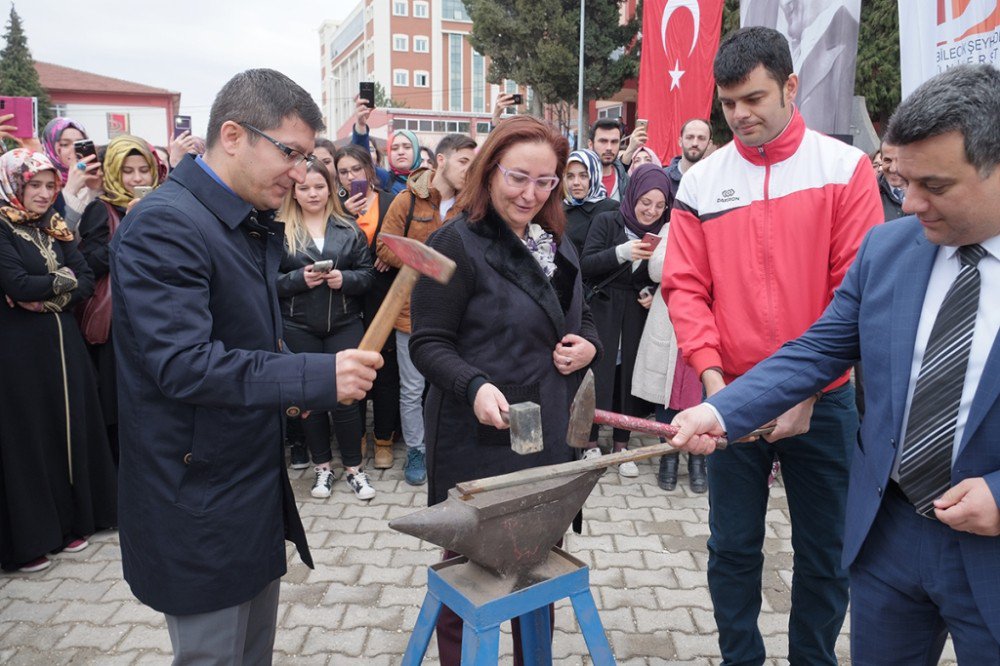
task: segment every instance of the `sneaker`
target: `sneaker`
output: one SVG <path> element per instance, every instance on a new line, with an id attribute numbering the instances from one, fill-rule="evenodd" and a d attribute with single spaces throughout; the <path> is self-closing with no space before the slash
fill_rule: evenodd
<path id="1" fill-rule="evenodd" d="M 410 485 L 421 485 L 425 483 L 427 478 L 426 470 L 425 455 L 424 451 L 416 448 L 408 448 L 407 459 L 404 468 L 404 479 Z"/>
<path id="2" fill-rule="evenodd" d="M 31 561 L 19 567 L 18 571 L 24 573 L 32 573 L 41 571 L 48 568 L 51 564 L 51 562 L 47 557 L 43 556 Z"/>
<path id="3" fill-rule="evenodd" d="M 597 458 L 601 457 L 602 453 L 600 447 L 593 447 L 586 450 L 583 454 L 583 459 L 588 460 Z"/>
<path id="4" fill-rule="evenodd" d="M 310 459 L 308 451 L 305 445 L 299 441 L 291 444 L 290 448 L 291 452 L 291 458 L 290 467 L 293 469 L 307 469 L 310 465 Z"/>
<path id="5" fill-rule="evenodd" d="M 71 541 L 64 547 L 62 552 L 69 553 L 74 553 L 79 552 L 85 549 L 89 546 L 89 542 L 86 539 L 78 538 Z"/>
<path id="6" fill-rule="evenodd" d="M 313 497 L 324 499 L 330 497 L 334 480 L 334 473 L 330 469 L 315 467 L 315 479 L 314 484 L 310 492 Z"/>
<path id="7" fill-rule="evenodd" d="M 631 461 L 627 461 L 618 465 L 618 471 L 620 476 L 630 478 L 638 477 L 639 471 L 635 462 Z"/>
<path id="8" fill-rule="evenodd" d="M 375 496 L 376 492 L 370 483 L 367 474 L 360 470 L 355 473 L 348 473 L 345 480 L 355 493 L 358 498 L 362 500 L 370 500 Z"/>

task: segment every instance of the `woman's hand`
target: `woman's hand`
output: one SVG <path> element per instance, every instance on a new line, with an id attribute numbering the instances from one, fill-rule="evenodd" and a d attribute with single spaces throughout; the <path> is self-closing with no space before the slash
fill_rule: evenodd
<path id="1" fill-rule="evenodd" d="M 185 130 L 169 143 L 168 150 L 168 157 L 171 167 L 176 167 L 187 154 L 197 155 L 198 151 L 197 147 L 198 141 L 196 137 L 192 135 L 191 130 Z"/>
<path id="2" fill-rule="evenodd" d="M 501 430 L 509 428 L 508 424 L 504 422 L 501 413 L 509 413 L 509 405 L 503 393 L 494 385 L 487 383 L 480 387 L 476 395 L 474 403 L 474 414 L 480 423 L 491 426 Z"/>
<path id="3" fill-rule="evenodd" d="M 76 196 L 83 188 L 98 189 L 100 180 L 97 178 L 100 168 L 100 164 L 97 159 L 96 155 L 89 155 L 69 165 L 65 189 L 71 194 Z M 78 169 L 79 162 L 85 164 L 85 169 Z"/>
<path id="4" fill-rule="evenodd" d="M 42 302 L 16 302 L 9 296 L 5 296 L 8 306 L 12 308 L 16 307 L 20 307 L 31 312 L 40 313 L 44 311 L 44 306 Z"/>
<path id="5" fill-rule="evenodd" d="M 331 289 L 341 289 L 343 285 L 343 275 L 341 271 L 334 269 L 324 275 L 327 286 Z"/>
<path id="6" fill-rule="evenodd" d="M 126 209 L 126 214 L 130 213 L 135 206 L 139 203 L 140 199 L 138 198 L 134 198 L 127 204 Z"/>
<path id="7" fill-rule="evenodd" d="M 640 239 L 631 240 L 631 257 L 632 261 L 637 261 L 648 260 L 652 255 L 653 251 L 651 247 Z"/>
<path id="8" fill-rule="evenodd" d="M 577 334 L 567 334 L 556 346 L 553 352 L 553 361 L 556 368 L 562 375 L 567 375 L 577 371 L 589 365 L 596 354 L 596 347 L 590 342 Z"/>
<path id="9" fill-rule="evenodd" d="M 365 214 L 367 210 L 367 198 L 365 193 L 359 193 L 352 196 L 344 201 L 344 207 L 351 215 L 358 216 Z"/>
<path id="10" fill-rule="evenodd" d="M 648 309 L 650 308 L 653 301 L 653 295 L 649 289 L 650 288 L 645 288 L 639 292 L 639 296 L 637 301 L 643 308 Z"/>
<path id="11" fill-rule="evenodd" d="M 376 270 L 383 273 L 389 271 L 392 267 L 380 258 L 376 257 L 374 262 L 374 266 Z"/>
<path id="12" fill-rule="evenodd" d="M 304 268 L 303 276 L 307 287 L 311 289 L 317 287 L 325 281 L 327 274 L 313 271 L 313 265 L 310 265 Z"/>

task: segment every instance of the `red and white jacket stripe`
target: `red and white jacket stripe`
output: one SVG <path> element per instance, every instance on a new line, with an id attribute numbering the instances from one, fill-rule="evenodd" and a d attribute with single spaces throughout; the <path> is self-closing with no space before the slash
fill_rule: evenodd
<path id="1" fill-rule="evenodd" d="M 746 146 L 736 139 L 689 169 L 683 176 L 672 213 L 661 287 L 684 359 L 700 374 L 709 367 L 721 367 L 727 382 L 742 374 L 790 340 L 799 336 L 821 315 L 849 267 L 867 230 L 884 220 L 876 180 L 870 161 L 860 150 L 807 128 L 796 108 L 790 123 L 778 137 L 759 147 Z"/>

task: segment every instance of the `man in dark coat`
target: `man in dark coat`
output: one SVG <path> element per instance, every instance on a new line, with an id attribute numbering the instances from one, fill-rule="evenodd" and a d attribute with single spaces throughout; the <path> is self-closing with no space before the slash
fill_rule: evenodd
<path id="1" fill-rule="evenodd" d="M 899 147 L 883 141 L 880 150 L 882 157 L 882 166 L 877 179 L 886 222 L 905 216 L 902 208 L 906 182 L 896 171 Z"/>
<path id="2" fill-rule="evenodd" d="M 124 576 L 140 601 L 165 614 L 177 664 L 205 655 L 214 663 L 270 663 L 275 631 L 279 581 L 286 570 L 285 538 L 294 541 L 305 564 L 313 566 L 285 470 L 282 443 L 282 420 L 310 409 L 331 410 L 339 400 L 363 398 L 382 362 L 378 354 L 349 350 L 336 355 L 288 353 L 281 338 L 282 326 L 276 291 L 277 266 L 282 255 L 283 227 L 273 220 L 273 211 L 296 182 L 303 182 L 317 131 L 323 127 L 320 111 L 305 90 L 274 70 L 249 70 L 234 77 L 220 92 L 211 108 L 205 157 L 183 159 L 166 183 L 126 217 L 111 243 L 114 326 L 120 390 L 120 535 Z"/>

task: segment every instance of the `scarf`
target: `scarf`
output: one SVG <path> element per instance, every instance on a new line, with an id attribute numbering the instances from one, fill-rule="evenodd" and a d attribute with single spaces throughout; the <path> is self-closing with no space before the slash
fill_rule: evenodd
<path id="1" fill-rule="evenodd" d="M 539 264 L 547 278 L 551 279 L 556 270 L 555 257 L 557 250 L 557 245 L 552 234 L 543 230 L 541 226 L 535 223 L 529 223 L 526 234 L 522 240 L 529 252 Z"/>
<path id="2" fill-rule="evenodd" d="M 643 146 L 636 151 L 633 156 L 633 160 L 628 171 L 630 176 L 642 165 L 635 162 L 635 156 L 641 152 L 645 152 L 649 155 L 651 160 L 650 163 L 662 168 L 662 163 L 656 153 L 646 146 Z"/>
<path id="3" fill-rule="evenodd" d="M 396 130 L 390 137 L 387 146 L 391 148 L 393 140 L 397 135 L 402 136 L 411 142 L 413 150 L 413 161 L 409 168 L 405 170 L 399 170 L 392 166 L 390 160 L 390 169 L 395 176 L 405 178 L 413 171 L 419 167 L 422 161 L 419 141 L 414 133 L 408 130 Z"/>
<path id="4" fill-rule="evenodd" d="M 599 156 L 593 151 L 584 149 L 573 151 L 567 161 L 567 168 L 572 162 L 577 162 L 585 166 L 588 172 L 590 181 L 590 190 L 583 199 L 574 199 L 567 189 L 564 204 L 575 207 L 587 203 L 599 201 L 607 197 L 607 193 L 602 181 L 602 167 Z"/>
<path id="5" fill-rule="evenodd" d="M 58 143 L 64 131 L 69 128 L 74 128 L 81 132 L 86 139 L 88 133 L 81 124 L 68 118 L 53 118 L 44 128 L 42 134 L 42 143 L 45 154 L 60 176 L 61 182 L 65 185 L 70 165 L 63 164 L 58 155 Z"/>
<path id="6" fill-rule="evenodd" d="M 103 185 L 104 193 L 99 197 L 114 206 L 125 207 L 134 199 L 134 195 L 126 189 L 123 183 L 122 170 L 124 162 L 131 153 L 136 152 L 140 154 L 150 169 L 152 177 L 152 186 L 156 187 L 159 183 L 159 172 L 156 158 L 145 141 L 134 136 L 125 134 L 116 137 L 108 144 L 103 161 Z"/>
<path id="7" fill-rule="evenodd" d="M 50 209 L 41 214 L 28 211 L 21 200 L 26 184 L 37 174 L 44 171 L 57 171 L 45 155 L 22 148 L 18 148 L 0 156 L 0 213 L 11 223 L 37 228 L 58 241 L 71 241 L 74 237 L 61 216 Z"/>
<path id="8" fill-rule="evenodd" d="M 625 221 L 626 228 L 640 238 L 646 233 L 658 234 L 668 219 L 671 203 L 670 185 L 669 178 L 661 167 L 651 164 L 642 164 L 630 177 L 620 204 L 620 211 Z M 654 189 L 659 190 L 664 196 L 666 203 L 666 208 L 659 219 L 648 226 L 639 223 L 635 214 L 636 205 L 645 194 Z"/>

